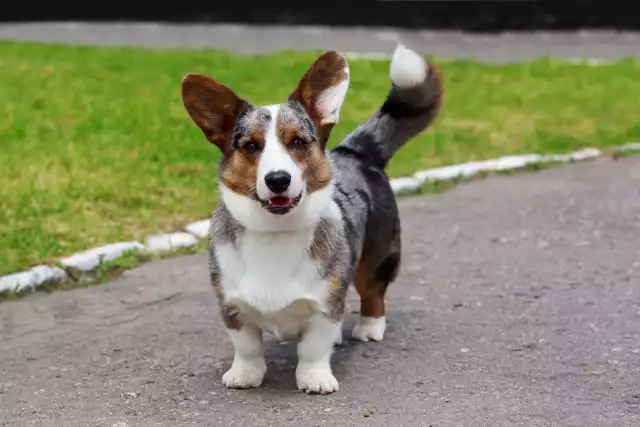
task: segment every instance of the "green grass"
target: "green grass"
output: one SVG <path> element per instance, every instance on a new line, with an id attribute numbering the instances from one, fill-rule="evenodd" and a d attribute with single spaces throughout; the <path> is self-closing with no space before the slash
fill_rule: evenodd
<path id="1" fill-rule="evenodd" d="M 180 98 L 180 81 L 187 72 L 204 72 L 215 77 L 255 104 L 283 101 L 318 53 L 285 53 L 249 58 L 209 50 L 185 51 L 154 51 L 131 48 L 72 47 L 0 42 L 0 256 L 0 275 L 108 242 L 143 238 L 150 233 L 173 230 L 190 221 L 208 217 L 216 202 L 217 149 L 207 143 L 185 113 Z M 433 129 L 408 144 L 394 159 L 388 170 L 395 177 L 429 167 L 522 152 L 565 152 L 585 146 L 611 146 L 640 137 L 638 117 L 640 93 L 640 65 L 635 60 L 624 60 L 609 66 L 591 67 L 543 59 L 529 63 L 496 66 L 464 61 L 442 63 L 446 84 L 445 109 Z M 352 81 L 340 121 L 331 138 L 334 144 L 377 109 L 389 88 L 386 61 L 350 61 Z"/>

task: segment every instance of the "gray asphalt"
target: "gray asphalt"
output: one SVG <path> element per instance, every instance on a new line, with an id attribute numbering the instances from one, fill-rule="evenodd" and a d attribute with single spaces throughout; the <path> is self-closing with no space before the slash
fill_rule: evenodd
<path id="1" fill-rule="evenodd" d="M 102 23 L 27 23 L 23 24 L 0 24 L 0 39 L 107 45 L 140 45 L 150 47 L 215 47 L 241 53 L 261 53 L 285 49 L 337 49 L 345 52 L 364 53 L 391 53 L 397 42 L 402 41 L 425 53 L 451 58 L 472 58 L 488 62 L 505 62 L 531 59 L 541 56 L 576 58 L 616 59 L 631 56 L 640 56 L 640 33 L 604 31 L 509 33 L 494 35 L 467 34 L 453 31 L 410 31 L 387 28 L 352 28 L 348 29 L 319 27 L 270 27 L 227 25 L 186 25 L 143 23 L 135 24 Z"/>
<path id="2" fill-rule="evenodd" d="M 383 343 L 347 342 L 336 350 L 333 365 L 342 390 L 331 396 L 308 396 L 294 390 L 295 347 L 268 341 L 269 370 L 263 389 L 232 392 L 221 387 L 221 375 L 230 365 L 233 352 L 220 323 L 215 300 L 207 280 L 206 258 L 199 255 L 156 262 L 131 271 L 113 283 L 72 291 L 33 295 L 22 300 L 0 304 L 0 420 L 8 426 L 415 426 L 471 426 L 638 427 L 640 420 L 640 156 L 557 167 L 543 172 L 494 177 L 461 185 L 446 194 L 401 199 L 405 263 L 398 281 L 389 288 L 389 330 Z M 349 314 L 345 336 L 353 324 L 356 314 Z"/>

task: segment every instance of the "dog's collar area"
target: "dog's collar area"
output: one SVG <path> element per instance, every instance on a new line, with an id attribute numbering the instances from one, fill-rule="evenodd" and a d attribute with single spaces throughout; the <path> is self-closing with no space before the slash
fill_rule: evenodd
<path id="1" fill-rule="evenodd" d="M 297 206 L 301 200 L 303 195 L 303 191 L 299 195 L 292 199 L 287 198 L 283 196 L 276 196 L 271 198 L 267 200 L 258 199 L 262 207 L 269 212 L 273 214 L 279 215 L 283 215 L 289 212 Z"/>

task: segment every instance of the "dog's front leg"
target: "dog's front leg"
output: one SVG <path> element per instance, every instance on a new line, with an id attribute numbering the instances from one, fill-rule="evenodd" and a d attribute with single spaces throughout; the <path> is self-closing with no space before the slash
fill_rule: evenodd
<path id="1" fill-rule="evenodd" d="M 325 394 L 338 391 L 339 385 L 331 370 L 330 361 L 336 336 L 341 332 L 341 323 L 332 320 L 321 313 L 317 313 L 311 318 L 308 326 L 297 346 L 298 364 L 296 371 L 297 388 L 308 393 L 316 393 Z"/>
<path id="2" fill-rule="evenodd" d="M 257 327 L 252 325 L 244 324 L 237 330 L 227 329 L 234 347 L 234 359 L 231 367 L 223 376 L 223 384 L 229 388 L 255 388 L 261 385 L 266 369 L 266 364 L 263 352 L 262 331 Z"/>

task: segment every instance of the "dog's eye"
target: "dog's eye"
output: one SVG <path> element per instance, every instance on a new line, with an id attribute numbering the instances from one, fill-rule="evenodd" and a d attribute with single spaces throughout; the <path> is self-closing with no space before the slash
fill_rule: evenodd
<path id="1" fill-rule="evenodd" d="M 245 143 L 242 148 L 248 155 L 252 156 L 257 154 L 260 150 L 260 146 L 256 143 L 252 141 L 248 141 L 250 142 Z"/>
<path id="2" fill-rule="evenodd" d="M 292 140 L 290 144 L 291 148 L 296 149 L 301 149 L 305 148 L 307 144 L 306 141 L 300 138 L 294 138 L 296 139 Z"/>

